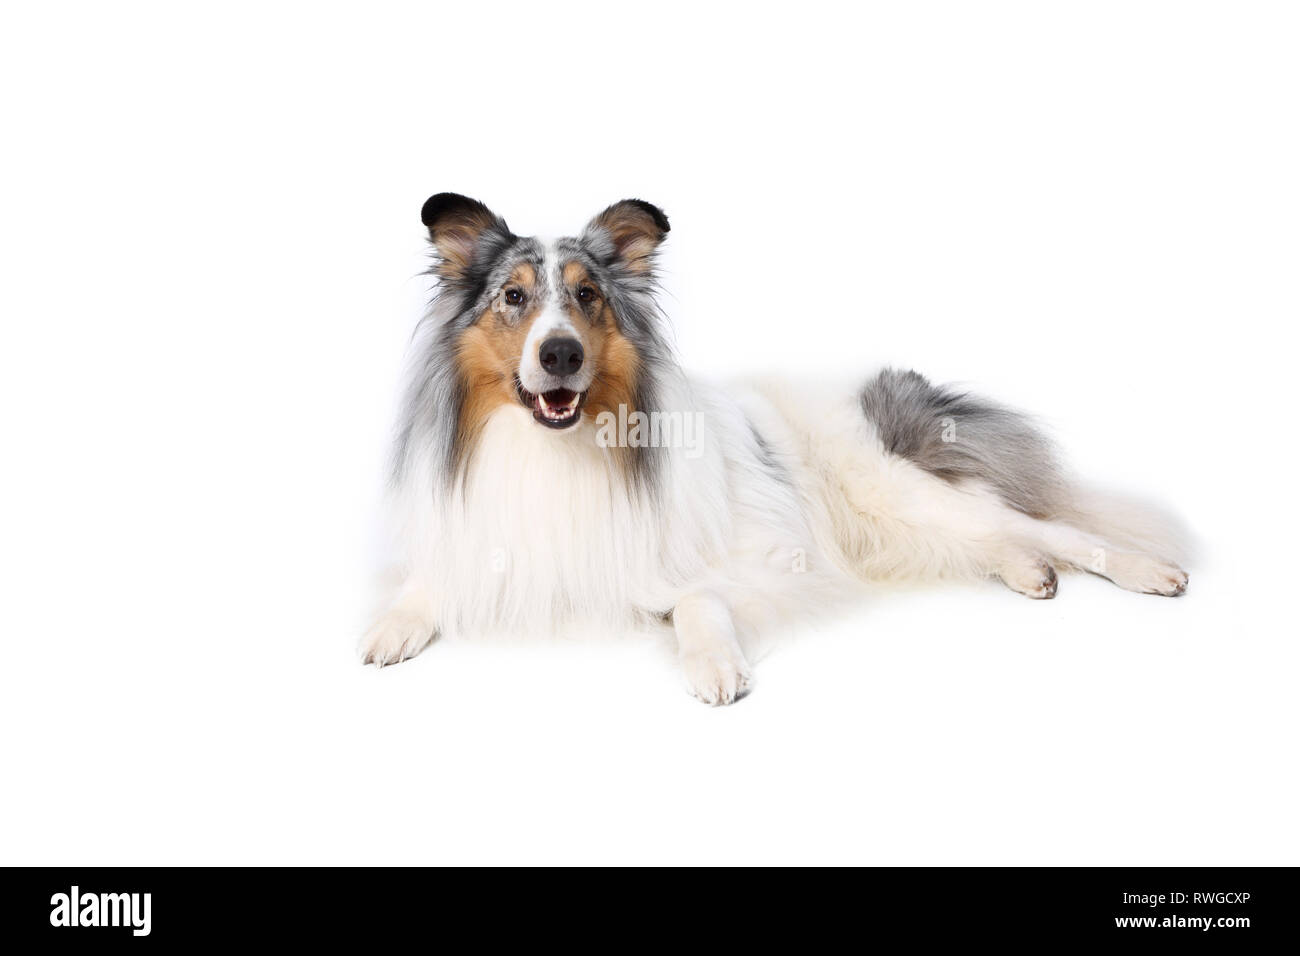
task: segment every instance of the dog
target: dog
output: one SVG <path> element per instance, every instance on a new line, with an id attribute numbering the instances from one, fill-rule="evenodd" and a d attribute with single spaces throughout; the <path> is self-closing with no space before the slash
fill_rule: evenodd
<path id="1" fill-rule="evenodd" d="M 1156 515 L 1089 491 L 1066 477 L 1049 442 L 1028 417 L 996 403 L 932 383 L 918 373 L 886 368 L 845 389 L 770 381 L 723 389 L 688 378 L 674 357 L 656 298 L 656 256 L 671 227 L 664 211 L 643 200 L 621 200 L 595 216 L 577 236 L 548 241 L 518 236 L 482 202 L 442 192 L 426 200 L 421 215 L 433 248 L 437 295 L 415 334 L 393 456 L 390 487 L 402 578 L 387 610 L 361 640 L 361 660 L 381 666 L 408 660 L 441 634 L 556 632 L 583 625 L 603 630 L 672 625 L 685 684 L 705 704 L 727 704 L 748 693 L 754 679 L 743 649 L 748 639 L 861 592 L 864 582 L 993 577 L 1029 598 L 1052 599 L 1062 570 L 1089 570 L 1132 592 L 1183 595 L 1189 578 L 1178 564 L 1178 538 Z"/>

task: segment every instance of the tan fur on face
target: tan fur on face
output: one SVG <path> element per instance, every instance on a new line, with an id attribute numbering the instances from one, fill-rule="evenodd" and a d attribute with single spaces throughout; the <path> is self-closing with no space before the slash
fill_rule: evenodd
<path id="1" fill-rule="evenodd" d="M 613 310 L 602 300 L 599 311 L 600 318 L 596 324 L 583 332 L 583 341 L 588 361 L 596 362 L 595 377 L 589 390 L 583 413 L 591 420 L 607 411 L 619 419 L 621 405 L 624 409 L 623 418 L 637 410 L 635 401 L 636 387 L 640 366 L 639 355 L 635 347 L 618 329 Z M 622 471 L 626 474 L 630 468 L 632 448 L 615 447 L 610 450 Z"/>
<path id="2" fill-rule="evenodd" d="M 636 383 L 639 371 L 639 355 L 632 343 L 622 335 L 614 323 L 612 311 L 605 307 L 608 318 L 591 337 L 593 349 L 584 342 L 584 349 L 588 349 L 588 361 L 596 361 L 596 376 L 590 389 L 584 411 L 593 416 L 607 410 L 618 416 L 620 404 L 626 407 L 626 414 L 636 411 L 635 402 Z"/>
<path id="3" fill-rule="evenodd" d="M 458 346 L 457 357 L 461 378 L 466 391 L 466 399 L 460 415 L 459 436 L 463 447 L 468 447 L 492 412 L 505 403 L 518 403 L 515 378 L 523 348 L 530 327 L 537 314 L 536 308 L 515 324 L 506 315 L 489 306 L 476 322 L 462 333 Z M 533 267 L 523 263 L 511 274 L 510 281 L 528 292 L 534 288 L 536 279 Z"/>

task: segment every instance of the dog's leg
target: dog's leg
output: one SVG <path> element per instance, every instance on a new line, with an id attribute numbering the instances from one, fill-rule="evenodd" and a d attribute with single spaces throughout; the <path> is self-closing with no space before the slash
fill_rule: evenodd
<path id="1" fill-rule="evenodd" d="M 1167 596 L 1178 596 L 1185 592 L 1188 582 L 1188 574 L 1173 563 L 1146 553 L 1118 547 L 1101 537 L 1060 522 L 1036 520 L 1019 515 L 1020 532 L 1031 536 L 1042 549 L 1058 561 L 1105 577 L 1120 587 L 1132 591 Z"/>
<path id="2" fill-rule="evenodd" d="M 374 663 L 378 667 L 402 662 L 420 653 L 433 639 L 437 632 L 433 611 L 425 589 L 408 581 L 390 608 L 369 630 L 362 639 L 359 648 L 362 664 Z"/>
<path id="3" fill-rule="evenodd" d="M 738 642 L 730 610 L 725 602 L 716 594 L 701 592 L 690 595 L 679 602 L 673 610 L 673 621 L 678 643 L 679 662 L 691 693 L 703 702 L 713 705 L 728 704 L 747 692 L 751 684 L 751 672 Z"/>
<path id="4" fill-rule="evenodd" d="M 991 489 L 968 486 L 961 489 L 934 477 L 906 469 L 885 473 L 889 480 L 846 486 L 846 500 L 857 520 L 840 519 L 839 527 L 864 529 L 866 533 L 845 537 L 847 554 L 856 559 L 865 577 L 879 579 L 997 575 L 1011 589 L 1034 598 L 1050 598 L 1056 594 L 1055 568 L 1070 566 L 1101 575 L 1127 590 L 1171 596 L 1184 593 L 1188 575 L 1173 563 L 1132 548 L 1119 546 L 1102 536 L 1060 521 L 1036 519 L 1004 503 Z"/>
<path id="5" fill-rule="evenodd" d="M 1140 514 L 1118 522 L 1096 509 L 1097 502 L 1083 502 L 1056 462 L 1051 444 L 1029 418 L 1002 406 L 950 388 L 933 385 L 916 372 L 885 370 L 870 380 L 858 395 L 860 411 L 870 426 L 862 454 L 847 457 L 844 473 L 857 478 L 861 487 L 849 487 L 850 503 L 875 526 L 868 540 L 882 545 L 883 561 L 869 553 L 865 557 L 901 576 L 936 568 L 995 573 L 1013 589 L 1036 597 L 1050 597 L 1055 591 L 1042 559 L 1094 572 L 1129 590 L 1166 595 L 1183 594 L 1188 576 L 1174 564 L 1153 555 L 1162 550 Z M 965 501 L 894 466 L 900 460 L 966 494 Z M 1034 515 L 1078 516 L 1078 521 L 1034 519 Z"/>
<path id="6" fill-rule="evenodd" d="M 1187 588 L 1188 574 L 1174 563 L 1130 547 L 1121 547 L 1101 536 L 1060 521 L 1033 518 L 999 503 L 1000 517 L 993 522 L 998 528 L 997 532 L 984 538 L 998 543 L 988 551 L 988 566 L 1010 589 L 1034 598 L 1050 598 L 1056 595 L 1057 579 L 1054 567 L 1072 567 L 1105 577 L 1120 587 L 1131 591 L 1167 596 L 1181 595 Z"/>

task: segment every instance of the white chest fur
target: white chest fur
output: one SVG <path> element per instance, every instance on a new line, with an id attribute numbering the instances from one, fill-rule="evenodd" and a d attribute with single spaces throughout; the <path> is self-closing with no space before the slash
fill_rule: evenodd
<path id="1" fill-rule="evenodd" d="M 450 493 L 439 510 L 433 594 L 444 629 L 469 632 L 502 630 L 517 633 L 555 630 L 576 623 L 623 628 L 636 621 L 636 609 L 653 605 L 659 585 L 659 524 L 642 501 L 628 492 L 611 449 L 601 447 L 587 422 L 562 433 L 539 426 L 524 408 L 502 407 L 491 416 L 473 450 L 463 484 Z"/>

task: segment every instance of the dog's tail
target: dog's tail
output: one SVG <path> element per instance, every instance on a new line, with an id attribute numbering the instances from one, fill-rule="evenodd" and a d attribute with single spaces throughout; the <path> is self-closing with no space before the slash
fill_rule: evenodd
<path id="1" fill-rule="evenodd" d="M 858 394 L 860 407 L 887 452 L 910 461 L 927 472 L 955 484 L 974 480 L 996 492 L 1008 505 L 1033 517 L 1044 518 L 1061 511 L 1068 499 L 1068 487 L 1051 442 L 1031 418 L 1013 409 L 951 387 L 934 385 L 917 372 L 885 369 L 868 381 Z"/>

